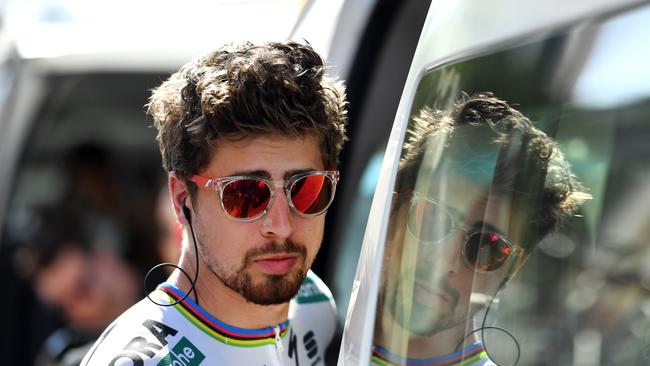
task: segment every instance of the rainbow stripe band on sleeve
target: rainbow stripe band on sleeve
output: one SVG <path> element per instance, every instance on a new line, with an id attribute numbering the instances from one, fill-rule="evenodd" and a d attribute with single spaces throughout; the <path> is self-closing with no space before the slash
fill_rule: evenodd
<path id="1" fill-rule="evenodd" d="M 273 327 L 258 329 L 245 329 L 232 326 L 225 323 L 208 313 L 200 307 L 191 299 L 189 297 L 173 306 L 191 323 L 211 337 L 224 344 L 240 347 L 255 347 L 275 344 L 275 331 Z M 164 283 L 158 286 L 157 290 L 163 293 L 169 297 L 171 302 L 180 300 L 185 294 L 179 289 L 168 283 Z M 278 325 L 280 329 L 280 335 L 283 339 L 287 332 L 289 322 L 288 320 Z"/>

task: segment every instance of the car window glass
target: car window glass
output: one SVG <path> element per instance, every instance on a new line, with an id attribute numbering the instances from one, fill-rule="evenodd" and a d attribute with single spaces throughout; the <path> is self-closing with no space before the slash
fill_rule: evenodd
<path id="1" fill-rule="evenodd" d="M 475 56 L 433 67 L 423 73 L 414 98 L 396 180 L 386 238 L 374 332 L 372 358 L 376 364 L 445 364 L 452 361 L 491 362 L 501 365 L 647 365 L 650 355 L 650 272 L 647 265 L 648 247 L 650 147 L 645 142 L 650 134 L 650 75 L 646 69 L 650 56 L 636 36 L 650 34 L 650 7 L 646 6 L 604 21 L 560 30 L 540 40 L 521 41 Z"/>
<path id="2" fill-rule="evenodd" d="M 370 158 L 365 167 L 352 205 L 352 212 L 345 232 L 343 236 L 343 241 L 340 246 L 341 252 L 338 256 L 338 269 L 334 278 L 334 287 L 337 294 L 336 300 L 339 313 L 339 320 L 344 323 L 347 307 L 352 286 L 350 279 L 354 277 L 354 273 L 359 257 L 359 253 L 368 218 L 368 214 L 372 201 L 376 185 L 383 156 L 383 151 L 377 151 Z"/>

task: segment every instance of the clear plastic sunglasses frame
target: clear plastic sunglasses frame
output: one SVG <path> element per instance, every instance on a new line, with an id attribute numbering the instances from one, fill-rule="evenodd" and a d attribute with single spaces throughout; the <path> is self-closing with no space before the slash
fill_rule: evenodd
<path id="1" fill-rule="evenodd" d="M 497 271 L 518 254 L 522 249 L 514 244 L 509 238 L 504 235 L 497 232 L 488 232 L 473 227 L 462 222 L 460 218 L 456 217 L 447 209 L 433 199 L 417 192 L 414 192 L 411 198 L 407 222 L 407 230 L 409 234 L 421 244 L 425 246 L 435 245 L 449 239 L 455 231 L 459 231 L 463 232 L 464 237 L 461 249 L 461 256 L 466 266 L 475 272 L 484 273 L 491 273 Z M 498 235 L 499 238 L 511 251 L 507 258 L 499 267 L 492 270 L 481 270 L 471 263 L 468 258 L 467 248 L 471 237 L 475 235 L 490 235 L 492 234 Z M 427 240 L 420 238 L 419 234 L 413 231 L 409 223 L 411 218 L 411 212 L 418 203 L 423 201 L 436 208 L 439 212 L 444 213 L 446 218 L 450 224 L 448 230 L 437 239 L 433 240 Z"/>
<path id="2" fill-rule="evenodd" d="M 215 178 L 210 178 L 199 175 L 194 175 L 191 180 L 201 188 L 205 188 L 214 189 L 218 194 L 222 209 L 224 213 L 229 219 L 239 222 L 251 222 L 259 219 L 265 216 L 273 205 L 275 195 L 277 188 L 283 188 L 289 205 L 292 211 L 303 217 L 312 217 L 317 216 L 325 212 L 331 204 L 334 198 L 336 190 L 336 186 L 340 176 L 339 171 L 333 170 L 325 170 L 323 171 L 311 171 L 299 173 L 292 176 L 286 180 L 273 180 L 257 176 L 244 175 Z M 224 205 L 223 196 L 224 189 L 230 184 L 242 180 L 254 180 L 262 182 L 267 186 L 270 192 L 269 201 L 263 211 L 252 217 L 241 218 L 232 216 L 228 213 Z M 323 176 L 327 178 L 331 185 L 332 194 L 328 202 L 323 209 L 317 212 L 308 214 L 302 212 L 295 207 L 291 197 L 291 190 L 296 183 L 301 179 L 310 176 Z"/>

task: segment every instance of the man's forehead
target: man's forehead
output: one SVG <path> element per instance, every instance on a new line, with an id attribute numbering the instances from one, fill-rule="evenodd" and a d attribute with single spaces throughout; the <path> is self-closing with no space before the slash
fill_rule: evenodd
<path id="1" fill-rule="evenodd" d="M 440 199 L 447 199 L 457 201 L 461 201 L 474 202 L 480 199 L 488 196 L 490 186 L 480 181 L 475 180 L 470 176 L 460 173 L 454 169 L 442 169 L 429 177 L 423 176 L 418 177 L 415 190 L 429 197 Z"/>
<path id="2" fill-rule="evenodd" d="M 274 178 L 273 173 L 265 169 L 254 169 L 250 170 L 242 170 L 236 171 L 228 175 L 235 176 L 249 176 L 270 179 Z M 312 167 L 308 167 L 304 168 L 294 168 L 285 170 L 277 177 L 282 179 L 287 180 L 296 175 L 302 173 L 311 172 L 319 169 Z"/>
<path id="3" fill-rule="evenodd" d="M 309 170 L 320 170 L 324 168 L 323 158 L 318 140 L 312 136 L 296 137 L 284 136 L 264 135 L 248 137 L 237 140 L 230 140 L 224 139 L 217 142 L 213 148 L 210 162 L 203 173 L 210 176 L 218 177 L 238 175 L 254 175 L 267 178 L 281 179 L 299 172 Z"/>

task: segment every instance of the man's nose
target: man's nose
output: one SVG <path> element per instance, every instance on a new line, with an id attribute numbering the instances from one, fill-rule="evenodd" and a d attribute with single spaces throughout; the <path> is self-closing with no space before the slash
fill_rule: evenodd
<path id="1" fill-rule="evenodd" d="M 292 210 L 289 206 L 288 199 L 283 189 L 277 189 L 273 202 L 266 215 L 261 220 L 261 230 L 263 236 L 283 240 L 289 237 L 295 229 L 295 225 Z"/>
<path id="2" fill-rule="evenodd" d="M 446 273 L 451 276 L 456 275 L 464 264 L 459 246 L 455 246 L 449 251 L 448 256 L 449 260 L 446 266 Z"/>
<path id="3" fill-rule="evenodd" d="M 422 257 L 426 258 L 429 266 L 435 266 L 434 270 L 440 273 L 450 276 L 457 274 L 464 264 L 461 252 L 461 248 L 464 238 L 463 232 L 457 232 L 442 241 L 442 242 L 434 244 L 429 248 L 426 249 L 426 254 Z"/>

